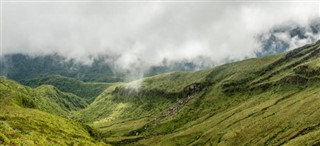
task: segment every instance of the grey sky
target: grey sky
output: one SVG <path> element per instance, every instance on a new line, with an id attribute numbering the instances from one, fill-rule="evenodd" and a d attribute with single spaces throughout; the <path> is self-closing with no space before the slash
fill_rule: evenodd
<path id="1" fill-rule="evenodd" d="M 116 55 L 121 57 L 115 63 L 124 68 L 131 68 L 133 63 L 146 67 L 158 64 L 165 58 L 171 60 L 193 59 L 200 56 L 207 57 L 209 62 L 220 64 L 229 59 L 236 60 L 254 56 L 254 52 L 260 49 L 255 39 L 258 34 L 265 33 L 272 27 L 288 22 L 293 22 L 303 26 L 313 18 L 318 17 L 319 13 L 318 2 L 307 2 L 239 2 L 235 3 L 227 2 L 190 2 L 186 3 L 178 2 L 115 2 L 101 3 L 97 2 L 91 3 L 64 3 L 54 2 L 42 3 L 38 2 L 28 3 L 3 3 L 3 54 L 16 53 L 25 53 L 38 55 L 52 53 L 58 53 L 69 58 L 74 58 L 90 64 L 88 57 L 101 54 Z"/>

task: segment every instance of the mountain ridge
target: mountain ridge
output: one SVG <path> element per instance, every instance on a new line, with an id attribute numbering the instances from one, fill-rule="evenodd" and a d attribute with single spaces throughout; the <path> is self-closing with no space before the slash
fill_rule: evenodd
<path id="1" fill-rule="evenodd" d="M 116 144 L 157 145 L 176 145 L 178 144 L 203 145 L 211 143 L 213 145 L 253 144 L 256 142 L 262 144 L 270 144 L 275 145 L 305 140 L 293 132 L 289 133 L 288 138 L 282 138 L 274 130 L 268 131 L 260 128 L 262 134 L 269 131 L 272 141 L 262 138 L 260 142 L 248 137 L 242 139 L 240 134 L 247 129 L 243 129 L 235 133 L 229 133 L 231 127 L 238 127 L 240 122 L 249 119 L 256 120 L 265 114 L 261 113 L 269 113 L 276 109 L 272 107 L 283 106 L 289 103 L 286 102 L 304 102 L 299 99 L 301 98 L 307 101 L 312 100 L 318 101 L 318 96 L 307 97 L 309 92 L 314 92 L 318 93 L 318 73 L 317 58 L 320 54 L 320 43 L 316 42 L 283 54 L 251 59 L 223 65 L 207 70 L 195 72 L 176 72 L 164 74 L 146 78 L 141 81 L 141 86 L 137 92 L 133 92 L 134 88 L 129 89 L 132 83 L 124 84 L 119 84 L 109 88 L 104 92 L 90 105 L 86 108 L 78 112 L 77 118 L 92 119 L 91 125 L 104 133 L 106 142 Z M 178 96 L 182 93 L 187 95 L 185 88 L 194 84 L 199 84 L 203 85 L 203 89 L 191 96 L 194 96 L 180 107 L 179 102 L 183 102 L 188 96 Z M 153 121 L 162 116 L 165 111 L 174 110 L 173 114 L 169 114 L 156 122 Z M 223 131 L 221 136 L 209 132 L 205 129 L 216 129 L 213 131 Z M 286 131 L 291 131 L 296 128 L 297 124 L 293 124 L 292 129 L 280 129 Z M 283 115 L 289 114 L 302 117 L 288 111 L 283 113 Z M 276 120 L 279 115 L 275 114 L 270 120 Z M 214 127 L 214 125 L 224 124 L 223 128 Z M 210 133 L 211 137 L 208 139 L 205 133 Z M 289 108 L 296 110 L 297 105 Z M 152 104 L 156 97 L 156 106 Z M 309 103 L 313 109 L 316 105 Z M 289 122 L 283 119 L 283 123 L 287 124 Z M 316 120 L 312 119 L 315 125 L 317 125 Z M 87 115 L 97 115 L 94 118 Z M 215 123 L 207 125 L 208 121 Z M 251 133 L 258 134 L 252 129 Z M 235 136 L 226 138 L 230 134 Z M 241 141 L 235 137 L 240 136 Z M 277 121 L 276 124 L 283 125 Z M 217 122 L 216 119 L 223 119 Z M 190 127 L 199 127 L 195 129 Z M 233 109 L 237 109 L 235 113 Z M 265 123 L 261 121 L 257 123 Z M 308 108 L 303 109 L 308 111 Z"/>

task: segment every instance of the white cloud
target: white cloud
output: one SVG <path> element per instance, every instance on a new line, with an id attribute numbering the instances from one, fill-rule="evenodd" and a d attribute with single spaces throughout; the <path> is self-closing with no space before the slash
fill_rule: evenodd
<path id="1" fill-rule="evenodd" d="M 144 70 L 150 66 L 160 64 L 164 58 L 171 60 L 195 59 L 200 56 L 209 58 L 208 61 L 219 64 L 223 63 L 228 59 L 237 60 L 255 56 L 254 52 L 258 50 L 255 35 L 269 31 L 268 30 L 276 25 L 290 21 L 300 24 L 305 24 L 311 19 L 318 16 L 318 5 L 311 2 L 306 3 L 290 2 L 263 3 L 259 2 L 253 3 L 175 3 L 162 2 L 145 3 L 139 3 L 4 3 L 3 10 L 3 50 L 4 54 L 15 53 L 46 54 L 55 52 L 70 58 L 75 58 L 90 63 L 88 56 L 92 56 L 104 54 L 121 56 L 115 63 L 120 68 L 131 68 Z M 298 42 L 303 44 L 309 42 L 305 40 Z"/>

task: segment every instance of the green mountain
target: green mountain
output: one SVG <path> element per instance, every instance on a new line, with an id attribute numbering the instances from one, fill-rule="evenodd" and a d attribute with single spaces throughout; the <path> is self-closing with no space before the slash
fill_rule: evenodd
<path id="1" fill-rule="evenodd" d="M 320 40 L 319 42 L 301 47 L 283 54 L 250 59 L 238 62 L 223 65 L 207 70 L 188 72 L 174 72 L 162 74 L 127 83 L 115 83 L 111 84 L 97 83 L 87 83 L 74 79 L 57 75 L 45 75 L 27 79 L 23 82 L 33 87 L 28 87 L 6 79 L 1 79 L 0 90 L 1 107 L 0 116 L 0 143 L 15 145 L 101 145 L 105 144 L 120 145 L 249 145 L 320 145 L 320 112 L 318 111 L 320 103 Z M 86 99 L 92 99 L 88 104 Z"/>
<path id="2" fill-rule="evenodd" d="M 58 75 L 66 77 L 73 78 L 83 81 L 88 82 L 106 82 L 110 83 L 123 81 L 134 80 L 132 76 L 136 74 L 140 74 L 140 71 L 136 71 L 124 69 L 120 69 L 116 62 L 117 62 L 120 56 L 107 56 L 109 55 L 92 56 L 87 59 L 92 61 L 92 63 L 88 64 L 72 59 L 67 58 L 57 54 L 52 54 L 36 56 L 29 55 L 25 54 L 18 54 L 5 54 L 0 60 L 0 76 L 5 76 L 9 78 L 24 84 L 27 81 L 31 79 L 42 78 L 45 76 L 54 76 Z M 160 64 L 155 66 L 151 66 L 150 69 L 143 72 L 145 76 L 150 76 L 167 72 L 174 71 L 189 71 L 201 68 L 207 68 L 211 66 L 203 64 L 196 64 L 193 62 L 209 62 L 208 58 L 200 57 L 195 58 L 195 60 L 186 60 L 172 61 L 165 59 Z"/>
<path id="3" fill-rule="evenodd" d="M 83 99 L 69 93 L 64 93 L 52 86 L 46 85 L 38 87 L 34 89 L 19 84 L 13 81 L 2 78 L 0 78 L 0 145 L 76 145 L 106 145 L 92 138 L 98 134 L 90 127 L 72 120 L 72 112 L 83 108 L 88 105 Z"/>
<path id="4" fill-rule="evenodd" d="M 92 82 L 84 82 L 74 78 L 66 77 L 59 75 L 45 74 L 43 74 L 36 77 L 30 78 L 23 80 L 20 81 L 22 84 L 33 87 L 37 87 L 43 85 L 50 85 L 54 86 L 60 90 L 64 92 L 72 93 L 76 95 L 85 99 L 90 102 L 92 101 L 108 87 L 113 84 L 112 83 Z"/>
<path id="5" fill-rule="evenodd" d="M 43 74 L 57 74 L 68 77 L 76 78 L 83 81 L 114 82 L 121 81 L 123 74 L 115 74 L 112 70 L 109 64 L 106 63 L 107 56 L 100 56 L 92 59 L 93 63 L 91 65 L 87 65 L 71 59 L 70 60 L 64 57 L 57 54 L 53 54 L 41 56 L 31 56 L 23 54 L 8 54 L 4 55 L 0 62 L 0 75 L 6 76 L 11 79 L 18 81 L 37 77 Z"/>
<path id="6" fill-rule="evenodd" d="M 320 141 L 320 112 L 318 112 L 320 100 L 320 59 L 320 42 L 308 45 L 283 54 L 251 59 L 223 65 L 212 69 L 193 72 L 176 72 L 163 74 L 128 83 L 121 83 L 111 86 L 96 98 L 94 102 L 84 109 L 76 112 L 76 118 L 83 122 L 87 123 L 102 133 L 105 142 L 118 145 L 248 145 L 318 145 Z"/>

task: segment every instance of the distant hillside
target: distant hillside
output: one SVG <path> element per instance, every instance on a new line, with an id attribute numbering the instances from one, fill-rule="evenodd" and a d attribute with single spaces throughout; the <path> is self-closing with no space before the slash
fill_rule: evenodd
<path id="1" fill-rule="evenodd" d="M 3 60 L 2 67 L 1 74 L 17 81 L 21 81 L 22 80 L 36 77 L 43 74 L 59 74 L 63 76 L 76 78 L 83 81 L 87 81 L 114 82 L 121 81 L 122 74 L 115 75 L 108 64 L 105 63 L 105 57 L 99 57 L 94 59 L 92 65 L 87 65 L 77 62 L 74 60 L 69 60 L 63 57 L 56 54 L 48 55 L 33 57 L 28 55 L 20 54 L 13 54 L 9 55 L 5 55 L 2 60 Z"/>
<path id="2" fill-rule="evenodd" d="M 31 78 L 22 80 L 20 82 L 25 85 L 27 85 L 33 87 L 37 87 L 41 85 L 52 85 L 64 92 L 72 93 L 87 100 L 91 102 L 109 86 L 113 84 L 112 83 L 92 82 L 83 82 L 77 79 L 73 78 L 66 77 L 59 75 L 44 74 L 36 77 Z"/>
<path id="3" fill-rule="evenodd" d="M 223 65 L 212 69 L 194 72 L 174 72 L 146 78 L 140 81 L 135 81 L 127 84 L 121 83 L 111 86 L 97 97 L 95 101 L 86 108 L 76 113 L 76 118 L 83 122 L 91 124 L 101 132 L 106 142 L 117 145 L 284 145 L 318 145 L 320 141 L 319 119 L 320 115 L 318 111 L 320 103 L 320 42 L 293 50 L 287 53 L 242 61 Z"/>
<path id="4" fill-rule="evenodd" d="M 135 71 L 125 69 L 119 70 L 119 66 L 114 65 L 116 58 L 113 58 L 106 55 L 104 56 L 92 57 L 92 64 L 85 64 L 80 62 L 73 59 L 68 59 L 64 57 L 57 54 L 53 54 L 38 56 L 31 56 L 24 54 L 10 54 L 4 55 L 0 62 L 0 75 L 5 76 L 16 81 L 23 81 L 40 77 L 51 75 L 59 75 L 72 78 L 78 79 L 82 81 L 89 82 L 106 82 L 110 83 L 115 82 L 131 81 L 137 79 L 131 76 L 137 72 Z M 161 64 L 152 66 L 147 71 L 143 72 L 144 76 L 150 76 L 167 72 L 174 71 L 188 71 L 197 70 L 210 67 L 214 65 L 200 64 L 196 64 L 191 61 L 186 60 L 176 61 L 170 61 L 164 60 Z M 199 62 L 206 62 L 206 58 L 199 57 L 196 61 Z"/>

